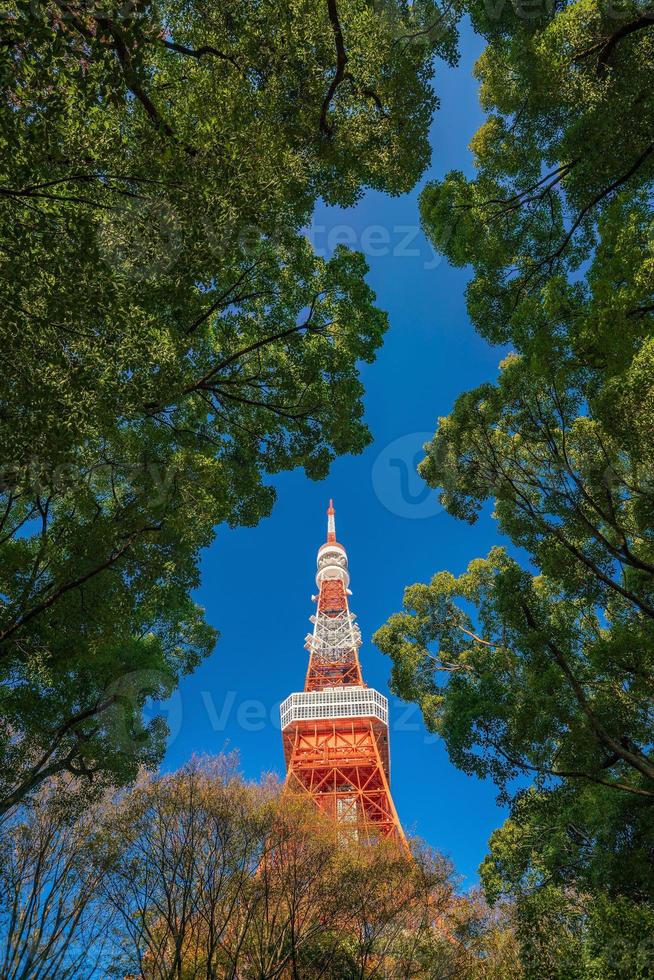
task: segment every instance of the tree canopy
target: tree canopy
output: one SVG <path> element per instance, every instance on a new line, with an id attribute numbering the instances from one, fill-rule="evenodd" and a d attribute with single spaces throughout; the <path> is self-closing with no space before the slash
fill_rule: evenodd
<path id="1" fill-rule="evenodd" d="M 496 781 L 504 799 L 514 801 L 510 821 L 493 836 L 484 874 L 488 891 L 520 898 L 526 913 L 541 904 L 541 939 L 548 934 L 547 915 L 567 915 L 571 933 L 603 918 L 580 900 L 584 890 L 629 916 L 637 933 L 651 908 L 652 805 L 654 794 L 652 695 L 654 678 L 653 403 L 654 284 L 651 243 L 654 103 L 651 86 L 654 20 L 642 6 L 576 2 L 553 6 L 466 5 L 474 26 L 489 42 L 476 67 L 486 120 L 471 142 L 476 170 L 473 180 L 456 171 L 423 189 L 420 208 L 425 231 L 451 263 L 473 269 L 467 293 L 469 316 L 482 337 L 507 349 L 497 380 L 462 394 L 439 426 L 418 470 L 451 515 L 473 524 L 489 502 L 506 545 L 471 563 L 463 574 L 437 573 L 431 583 L 406 589 L 404 609 L 376 633 L 377 643 L 393 660 L 393 689 L 420 704 L 429 727 L 442 734 L 455 764 Z M 556 976 L 637 976 L 642 966 L 622 961 L 622 973 L 576 948 Z M 577 889 L 581 905 L 569 905 L 570 889 Z M 579 973 L 564 972 L 576 956 Z"/>
<path id="2" fill-rule="evenodd" d="M 433 3 L 388 3 L 381 14 L 363 0 L 210 3 L 32 0 L 5 5 L 2 15 L 0 142 L 0 278 L 3 380 L 0 444 L 2 455 L 0 626 L 2 806 L 12 805 L 48 775 L 62 770 L 127 779 L 162 753 L 161 724 L 144 724 L 141 709 L 148 697 L 161 697 L 210 650 L 216 637 L 189 596 L 198 581 L 197 557 L 219 523 L 252 525 L 269 512 L 275 495 L 265 477 L 296 465 L 320 479 L 338 454 L 361 451 L 370 438 L 362 416 L 359 363 L 373 360 L 387 323 L 366 282 L 363 256 L 341 247 L 327 260 L 315 255 L 302 231 L 319 196 L 333 203 L 350 204 L 368 187 L 396 194 L 411 188 L 429 160 L 427 129 L 435 103 L 430 84 L 434 51 L 453 58 L 453 35 L 432 32 Z"/>

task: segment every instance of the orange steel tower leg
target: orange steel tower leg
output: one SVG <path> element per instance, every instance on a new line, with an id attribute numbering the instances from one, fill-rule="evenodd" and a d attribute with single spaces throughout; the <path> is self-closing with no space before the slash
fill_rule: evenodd
<path id="1" fill-rule="evenodd" d="M 316 582 L 319 590 L 316 615 L 311 618 L 315 629 L 306 638 L 309 660 L 304 691 L 292 694 L 281 704 L 281 719 L 287 772 L 286 786 L 289 791 L 309 794 L 319 808 L 331 816 L 338 825 L 340 834 L 351 839 L 368 840 L 385 837 L 404 843 L 405 839 L 391 796 L 387 698 L 364 684 L 358 654 L 362 636 L 348 605 L 349 585 L 348 559 L 344 547 L 336 541 L 334 507 L 330 499 L 327 541 L 318 550 Z"/>

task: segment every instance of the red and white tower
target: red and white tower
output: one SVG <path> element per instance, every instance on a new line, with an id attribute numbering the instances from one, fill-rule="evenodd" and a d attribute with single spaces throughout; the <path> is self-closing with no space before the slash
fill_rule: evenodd
<path id="1" fill-rule="evenodd" d="M 348 559 L 344 547 L 336 541 L 334 507 L 329 501 L 327 542 L 318 549 L 316 583 L 319 590 L 316 615 L 311 617 L 315 629 L 306 638 L 309 660 L 304 691 L 292 694 L 281 704 L 281 722 L 287 771 L 286 786 L 289 791 L 309 794 L 319 808 L 331 816 L 352 839 L 366 840 L 382 836 L 404 841 L 404 835 L 391 797 L 387 698 L 364 683 L 358 656 L 362 636 L 348 605 L 349 585 Z"/>

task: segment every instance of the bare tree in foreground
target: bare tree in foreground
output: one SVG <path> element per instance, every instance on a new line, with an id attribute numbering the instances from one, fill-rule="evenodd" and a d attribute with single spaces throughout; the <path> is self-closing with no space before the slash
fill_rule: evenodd
<path id="1" fill-rule="evenodd" d="M 40 791 L 29 807 L 15 812 L 3 822 L 0 847 L 0 976 L 5 980 L 79 980 L 99 976 L 112 916 L 97 892 L 106 870 L 94 854 L 103 807 L 101 801 L 82 809 L 76 804 L 76 781 L 67 776 L 51 782 Z"/>
<path id="2" fill-rule="evenodd" d="M 494 946 L 484 942 L 488 912 L 475 897 L 461 898 L 456 892 L 451 864 L 439 854 L 416 844 L 412 854 L 388 841 L 368 844 L 339 840 L 334 826 L 307 801 L 281 793 L 275 784 L 247 784 L 237 773 L 233 757 L 193 761 L 176 773 L 142 780 L 123 800 L 112 821 L 118 855 L 105 882 L 107 900 L 121 921 L 121 961 L 129 975 L 144 980 L 335 980 L 351 978 L 448 978 L 466 980 L 508 980 L 520 974 L 511 971 L 511 955 L 503 955 L 500 971 L 493 972 Z"/>
<path id="3" fill-rule="evenodd" d="M 192 760 L 178 772 L 160 775 L 142 774 L 132 789 L 76 809 L 70 786 L 55 782 L 8 822 L 0 849 L 0 884 L 5 901 L 0 912 L 0 977 L 4 980 L 89 980 L 93 977 L 139 980 L 403 980 L 517 980 L 515 938 L 501 914 L 490 913 L 478 896 L 458 896 L 450 862 L 416 842 L 411 853 L 388 841 L 364 844 L 340 838 L 335 827 L 308 801 L 283 793 L 276 781 L 245 782 L 232 755 Z"/>

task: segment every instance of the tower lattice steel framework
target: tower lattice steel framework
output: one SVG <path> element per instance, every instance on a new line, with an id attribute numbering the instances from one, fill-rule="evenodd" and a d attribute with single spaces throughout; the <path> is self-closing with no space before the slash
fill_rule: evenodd
<path id="1" fill-rule="evenodd" d="M 330 499 L 327 540 L 318 550 L 316 583 L 319 590 L 316 614 L 311 617 L 315 629 L 306 638 L 309 660 L 304 691 L 292 694 L 281 704 L 281 721 L 287 770 L 286 785 L 288 791 L 309 794 L 318 806 L 339 825 L 339 833 L 358 840 L 388 837 L 404 842 L 404 836 L 391 795 L 387 698 L 364 683 L 358 655 L 362 637 L 348 604 L 349 586 L 348 558 L 344 547 L 336 541 L 334 507 Z"/>

